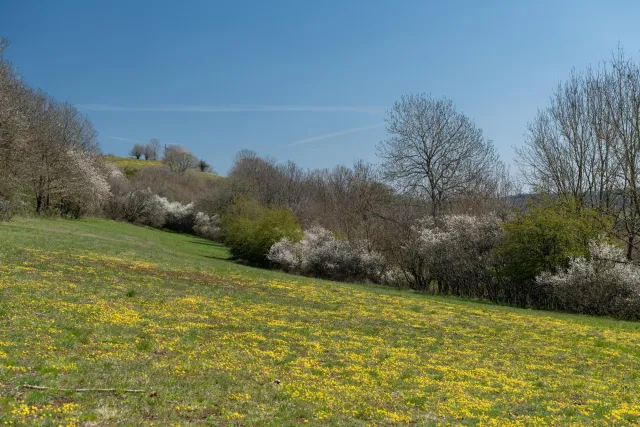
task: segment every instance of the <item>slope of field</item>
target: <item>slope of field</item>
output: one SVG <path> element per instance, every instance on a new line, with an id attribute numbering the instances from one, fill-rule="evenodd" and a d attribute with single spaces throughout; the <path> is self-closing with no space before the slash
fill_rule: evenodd
<path id="1" fill-rule="evenodd" d="M 163 163 L 159 160 L 149 160 L 130 158 L 120 157 L 109 155 L 105 155 L 107 156 L 103 156 L 104 160 L 117 166 L 125 171 L 138 171 L 147 167 L 158 166 Z"/>
<path id="2" fill-rule="evenodd" d="M 135 176 L 140 170 L 150 167 L 163 165 L 163 162 L 159 160 L 148 160 L 105 155 L 103 159 L 119 168 L 129 177 Z M 185 172 L 204 180 L 208 180 L 217 181 L 215 180 L 226 179 L 215 173 L 201 172 L 198 170 L 189 170 Z"/>
<path id="3" fill-rule="evenodd" d="M 226 261 L 226 249 L 201 239 L 102 220 L 65 221 L 37 219 L 0 223 L 0 424 L 17 425 L 319 425 L 586 425 L 630 425 L 640 422 L 640 324 L 507 308 L 375 287 L 333 283 L 248 268 Z M 24 384 L 58 388 L 116 388 L 118 392 L 41 390 L 24 389 Z M 141 388 L 141 393 L 122 391 Z"/>

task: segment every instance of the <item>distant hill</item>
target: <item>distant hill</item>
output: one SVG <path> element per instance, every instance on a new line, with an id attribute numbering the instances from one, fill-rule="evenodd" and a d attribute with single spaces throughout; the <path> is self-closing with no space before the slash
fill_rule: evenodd
<path id="1" fill-rule="evenodd" d="M 121 157 L 110 155 L 105 155 L 102 159 L 120 168 L 128 178 L 136 175 L 141 170 L 149 167 L 160 166 L 164 163 L 160 160 L 148 160 L 131 158 Z M 225 178 L 215 173 L 203 172 L 196 170 L 190 170 L 186 173 L 194 174 L 204 179 L 209 179 L 216 180 Z"/>

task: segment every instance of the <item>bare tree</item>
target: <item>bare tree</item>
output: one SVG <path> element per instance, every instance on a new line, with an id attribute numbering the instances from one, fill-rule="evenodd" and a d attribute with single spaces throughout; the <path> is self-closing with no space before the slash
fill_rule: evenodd
<path id="1" fill-rule="evenodd" d="M 228 175 L 234 182 L 234 190 L 237 194 L 254 199 L 265 205 L 276 205 L 280 204 L 281 187 L 279 182 L 281 177 L 275 160 L 271 158 L 261 158 L 255 152 L 248 150 L 243 150 L 237 153 L 235 161 Z"/>
<path id="2" fill-rule="evenodd" d="M 414 193 L 425 197 L 430 201 L 432 216 L 439 216 L 445 204 L 458 198 L 485 190 L 488 181 L 494 179 L 494 170 L 499 161 L 492 144 L 483 137 L 481 129 L 476 126 L 471 119 L 456 110 L 451 101 L 445 98 L 435 99 L 428 95 L 420 94 L 403 96 L 387 114 L 387 130 L 390 135 L 389 139 L 380 144 L 378 148 L 379 155 L 383 160 L 384 176 L 404 192 Z"/>
<path id="3" fill-rule="evenodd" d="M 610 69 L 605 69 L 601 82 L 600 89 L 605 95 L 604 109 L 606 129 L 604 135 L 612 138 L 613 153 L 619 168 L 619 178 L 618 191 L 622 198 L 620 213 L 622 217 L 622 222 L 627 233 L 627 259 L 633 259 L 633 250 L 637 249 L 637 239 L 640 232 L 640 90 L 640 65 L 625 56 L 623 51 L 620 47 L 611 60 Z"/>
<path id="4" fill-rule="evenodd" d="M 0 218 L 7 217 L 13 213 L 13 203 L 19 192 L 22 183 L 19 152 L 20 146 L 24 144 L 28 122 L 24 114 L 22 101 L 23 95 L 27 92 L 10 63 L 3 58 L 3 53 L 9 45 L 8 41 L 0 37 Z"/>
<path id="5" fill-rule="evenodd" d="M 137 158 L 135 159 L 140 159 L 143 155 L 145 151 L 145 146 L 142 144 L 137 143 L 133 145 L 132 149 L 130 151 L 130 156 Z"/>
<path id="6" fill-rule="evenodd" d="M 160 149 L 160 141 L 155 138 L 151 138 L 149 143 L 144 146 L 144 151 L 143 153 L 145 160 L 157 160 L 159 155 Z"/>
<path id="7" fill-rule="evenodd" d="M 559 85 L 552 97 L 550 107 L 538 112 L 534 122 L 530 124 L 524 146 L 517 150 L 519 164 L 525 178 L 534 191 L 576 199 L 580 204 L 605 209 L 609 206 L 615 183 L 617 164 L 614 160 L 611 135 L 603 126 L 603 114 L 602 84 L 590 71 L 586 74 L 578 74 L 574 71 L 566 83 Z"/>
<path id="8" fill-rule="evenodd" d="M 185 148 L 177 145 L 170 145 L 165 149 L 164 160 L 165 164 L 172 170 L 176 172 L 183 173 L 189 169 L 195 169 L 198 165 L 198 159 Z"/>
<path id="9" fill-rule="evenodd" d="M 558 86 L 551 99 L 551 105 L 538 113 L 528 132 L 524 147 L 518 150 L 518 162 L 529 185 L 537 192 L 576 199 L 584 206 L 593 207 L 612 218 L 619 234 L 626 242 L 628 259 L 632 258 L 637 245 L 637 238 L 640 233 L 640 190 L 638 181 L 640 174 L 640 66 L 625 56 L 621 48 L 617 50 L 611 60 L 580 74 L 573 72 L 567 82 Z"/>

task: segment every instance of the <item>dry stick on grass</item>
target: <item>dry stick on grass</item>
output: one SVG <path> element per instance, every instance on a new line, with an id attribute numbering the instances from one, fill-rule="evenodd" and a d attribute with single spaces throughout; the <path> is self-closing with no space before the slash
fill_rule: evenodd
<path id="1" fill-rule="evenodd" d="M 112 388 L 106 389 L 88 388 L 70 389 L 49 387 L 24 384 L 22 388 L 37 390 L 53 390 L 58 391 L 81 392 L 113 392 L 136 393 L 146 393 L 146 390 L 130 389 L 118 389 Z"/>

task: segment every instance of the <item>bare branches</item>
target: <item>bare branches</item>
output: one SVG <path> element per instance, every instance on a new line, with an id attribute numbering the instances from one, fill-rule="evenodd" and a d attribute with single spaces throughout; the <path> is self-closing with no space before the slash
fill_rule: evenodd
<path id="1" fill-rule="evenodd" d="M 640 66 L 624 56 L 622 49 L 618 49 L 609 61 L 583 73 L 573 72 L 567 82 L 558 86 L 551 99 L 551 105 L 538 113 L 533 123 L 529 125 L 525 146 L 518 150 L 518 162 L 528 183 L 535 191 L 576 199 L 582 204 L 610 214 L 615 221 L 618 228 L 626 237 L 629 259 L 635 246 L 636 235 L 640 233 L 640 190 L 638 180 L 640 176 Z"/>
<path id="2" fill-rule="evenodd" d="M 176 172 L 183 173 L 187 170 L 197 168 L 198 164 L 198 159 L 193 154 L 183 147 L 176 145 L 172 145 L 165 148 L 164 160 L 165 164 L 172 170 Z"/>
<path id="3" fill-rule="evenodd" d="M 482 132 L 468 117 L 456 110 L 451 101 L 445 98 L 437 100 L 423 94 L 403 96 L 393 107 L 387 116 L 387 128 L 390 138 L 378 146 L 379 155 L 384 161 L 383 168 L 385 178 L 395 183 L 402 191 L 419 194 L 427 197 L 431 203 L 433 216 L 439 214 L 445 203 L 467 194 L 485 192 L 495 186 L 495 171 L 499 161 L 491 142 L 484 139 Z"/>
<path id="4" fill-rule="evenodd" d="M 160 141 L 155 138 L 151 138 L 149 143 L 144 146 L 143 155 L 146 160 L 157 160 L 159 156 L 160 150 Z"/>
<path id="5" fill-rule="evenodd" d="M 144 155 L 145 151 L 145 145 L 139 143 L 135 143 L 129 152 L 130 156 L 137 158 L 135 159 L 139 159 Z"/>

